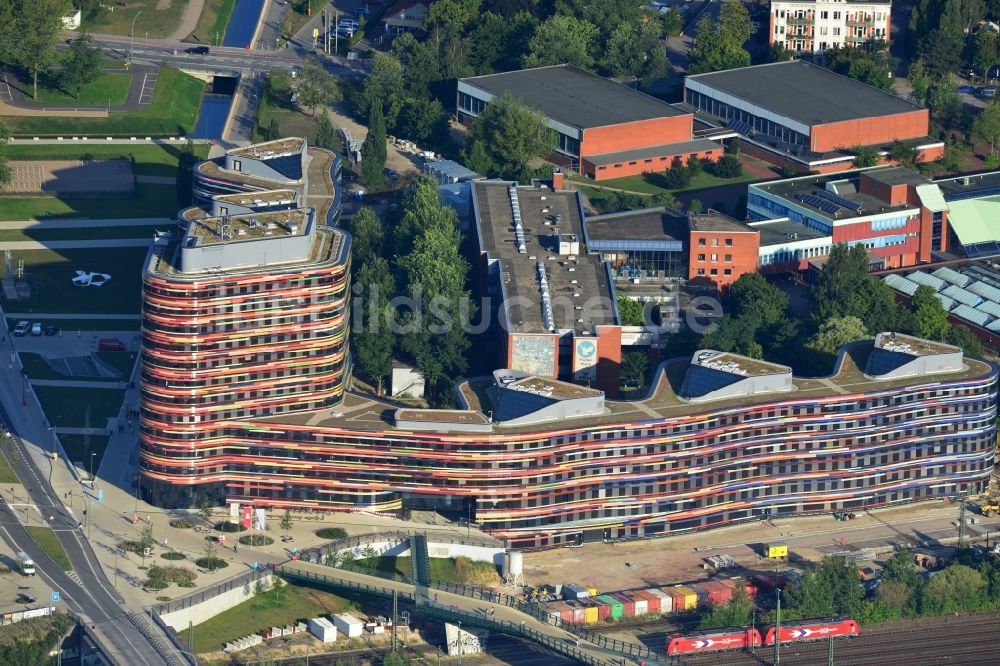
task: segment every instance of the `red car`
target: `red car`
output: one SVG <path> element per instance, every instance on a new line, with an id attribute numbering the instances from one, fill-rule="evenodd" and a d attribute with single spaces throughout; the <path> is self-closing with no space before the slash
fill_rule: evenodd
<path id="1" fill-rule="evenodd" d="M 116 352 L 123 352 L 127 350 L 125 344 L 116 338 L 103 338 L 99 340 L 99 351 Z"/>

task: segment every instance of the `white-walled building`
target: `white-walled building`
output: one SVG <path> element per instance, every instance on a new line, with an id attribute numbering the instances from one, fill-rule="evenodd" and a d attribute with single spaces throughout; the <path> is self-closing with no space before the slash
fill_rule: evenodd
<path id="1" fill-rule="evenodd" d="M 836 46 L 856 46 L 871 40 L 890 41 L 890 24 L 891 4 L 890 0 L 772 0 L 770 12 L 770 43 L 780 42 L 788 49 L 799 52 L 821 52 Z"/>

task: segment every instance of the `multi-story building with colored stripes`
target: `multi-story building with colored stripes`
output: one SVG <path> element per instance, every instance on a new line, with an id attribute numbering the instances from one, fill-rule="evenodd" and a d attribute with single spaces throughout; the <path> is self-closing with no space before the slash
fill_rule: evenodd
<path id="1" fill-rule="evenodd" d="M 959 348 L 889 333 L 844 348 L 830 377 L 794 378 L 789 367 L 710 350 L 662 364 L 647 398 L 636 401 L 611 401 L 599 390 L 508 369 L 462 383 L 456 390 L 461 410 L 401 409 L 351 393 L 334 409 L 307 409 L 334 395 L 317 387 L 318 400 L 309 400 L 306 387 L 293 381 L 292 397 L 267 400 L 271 379 L 290 367 L 286 361 L 258 372 L 251 361 L 229 362 L 234 349 L 224 348 L 183 369 L 179 385 L 171 377 L 202 345 L 202 333 L 163 341 L 176 355 L 159 364 L 160 339 L 149 331 L 172 305 L 159 299 L 159 273 L 150 271 L 145 316 L 143 493 L 148 500 L 163 506 L 191 506 L 201 497 L 265 507 L 377 512 L 424 508 L 455 512 L 521 549 L 612 539 L 646 537 L 773 516 L 861 508 L 977 492 L 986 487 L 994 464 L 997 370 L 992 364 L 964 357 Z M 261 373 L 269 384 L 232 393 L 224 376 L 216 385 L 217 366 L 240 380 Z M 271 338 L 261 363 L 281 357 L 297 337 Z M 265 411 L 288 404 L 287 413 Z M 213 293 L 197 300 L 211 303 Z"/>

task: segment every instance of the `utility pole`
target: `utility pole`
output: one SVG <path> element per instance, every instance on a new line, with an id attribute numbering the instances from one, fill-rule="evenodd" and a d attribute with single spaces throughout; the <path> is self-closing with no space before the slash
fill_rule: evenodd
<path id="1" fill-rule="evenodd" d="M 967 494 L 962 494 L 959 498 L 960 505 L 959 528 L 958 547 L 962 550 L 965 546 L 965 524 L 966 502 Z"/>
<path id="2" fill-rule="evenodd" d="M 397 647 L 397 633 L 398 611 L 398 594 L 396 590 L 393 590 L 392 597 L 392 616 L 391 639 L 391 651 L 396 653 Z"/>
<path id="3" fill-rule="evenodd" d="M 833 653 L 833 637 L 832 635 L 828 637 L 828 666 L 834 666 Z"/>
<path id="4" fill-rule="evenodd" d="M 777 604 L 776 615 L 775 643 L 774 650 L 774 666 L 780 666 L 780 655 L 781 633 L 781 591 L 780 587 L 776 587 Z"/>
<path id="5" fill-rule="evenodd" d="M 756 629 L 755 628 L 756 613 L 755 609 L 752 609 L 750 619 L 750 640 L 749 645 L 751 654 L 755 654 L 755 642 L 754 638 Z"/>
<path id="6" fill-rule="evenodd" d="M 189 619 L 188 639 L 188 643 L 189 647 L 193 650 L 194 646 L 193 645 L 193 622 Z"/>

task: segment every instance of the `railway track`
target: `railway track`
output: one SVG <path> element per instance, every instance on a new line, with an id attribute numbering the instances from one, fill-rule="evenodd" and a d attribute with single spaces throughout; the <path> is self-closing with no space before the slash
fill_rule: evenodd
<path id="1" fill-rule="evenodd" d="M 836 640 L 834 644 L 834 663 L 838 666 L 889 666 L 900 663 L 909 666 L 968 665 L 972 666 L 997 664 L 997 649 L 991 639 L 1000 629 L 1000 615 L 976 615 L 957 618 L 940 618 L 911 622 L 899 622 L 865 632 L 858 638 Z M 757 648 L 756 656 L 741 652 L 715 653 L 684 657 L 686 663 L 697 666 L 771 666 L 773 658 L 773 647 Z M 787 666 L 812 666 L 827 662 L 828 644 L 824 641 L 782 644 L 781 663 Z"/>

